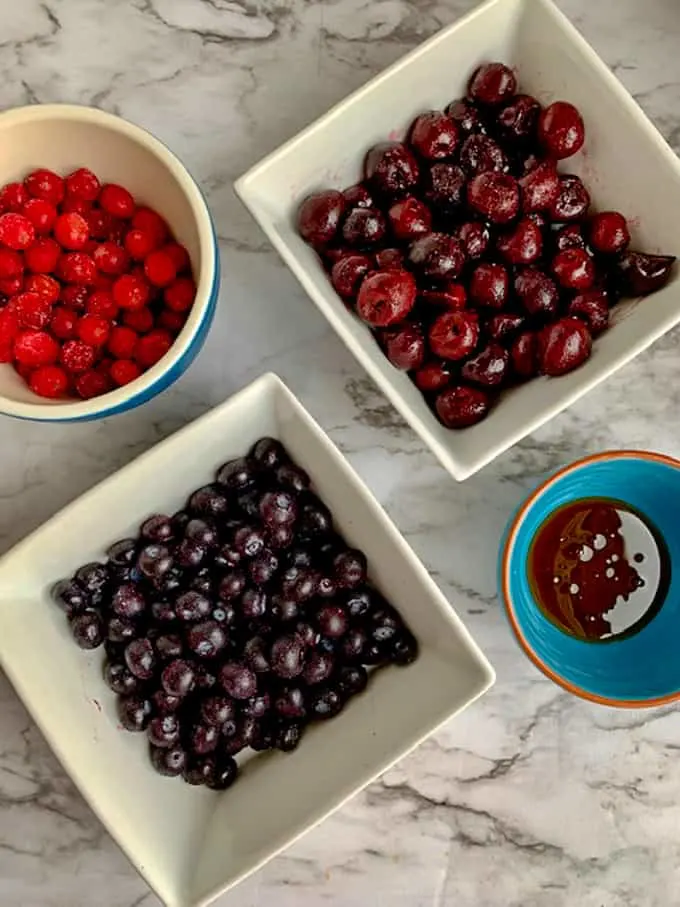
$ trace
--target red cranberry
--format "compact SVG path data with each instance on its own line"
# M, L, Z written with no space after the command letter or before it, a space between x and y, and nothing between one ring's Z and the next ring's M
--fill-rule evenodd
M425 199L443 215L452 215L463 205L465 198L466 177L464 171L457 164L441 163L432 166L425 175Z
M408 257L411 265L418 274L433 279L455 279L460 273L465 263L465 256L459 241L444 233L432 233L417 240L411 244Z
M403 321L413 307L416 297L416 283L412 274L403 270L388 270L367 275L360 288L357 301L357 311L362 320L374 327L385 327Z
M484 172L474 177L467 186L467 199L470 206L485 218L496 224L504 224L514 219L518 215L520 204L520 193L517 181L511 175L491 172Z
M491 343L464 364L461 373L463 379L487 387L499 386L503 383L508 373L510 358L508 351L496 343Z
M630 235L625 217L617 211L605 211L592 216L589 226L589 237L592 247L597 251L604 254L616 254L624 251L630 243Z
M65 181L55 173L45 168L41 168L34 171L25 178L24 184L28 192L32 197L44 199L54 205L58 205L62 202L65 192Z
M563 251L569 249L578 249L587 250L587 246L585 238L583 234L581 224L568 224L558 230L554 235L554 243L557 251Z
M485 124L478 107L470 101L466 99L459 99L450 103L445 110L446 114L454 120L462 133L466 135L485 131Z
M445 113L438 111L430 111L417 117L413 123L410 132L410 143L416 152L426 160L441 160L451 157L455 151L458 144L459 131L456 123Z
M31 373L29 383L31 390L39 396L52 399L58 398L63 396L68 392L69 380L67 375L61 367L50 365L40 367Z
M485 252L489 245L490 241L490 232L487 226L481 223L474 221L470 221L462 224L455 229L454 234L459 240L463 246L467 258L473 260L480 258Z
M492 316L487 321L485 325L486 332L491 339L500 342L506 341L518 331L523 325L525 321L525 317L519 314L507 313L501 313Z
M468 95L471 99L487 105L497 105L508 100L515 95L517 88L516 77L510 68L502 63L495 62L482 65L474 72L468 86Z
M651 255L627 250L618 262L616 275L617 287L624 296L644 296L663 288L670 279L676 257L668 255Z
M539 371L538 342L538 336L535 332L529 331L525 331L517 337L513 343L511 350L511 358L513 370L516 376L523 379L528 379L537 375Z
M407 242L429 233L432 226L432 218L429 208L421 201L411 196L397 202L388 210L388 216L392 232L397 240Z
M548 316L555 314L559 303L559 289L553 280L541 271L535 268L525 268L515 278L514 286L515 292L523 307L529 315Z
M467 174L472 175L487 171L503 172L507 170L508 160L506 155L496 141L484 135L476 134L470 136L465 140L460 153L460 164Z
M369 248L381 242L386 233L386 223L382 212L376 209L358 207L349 211L342 226L342 237L348 245L357 248Z
M579 317L587 324L591 334L595 337L609 327L609 306L606 293L601 290L591 290L576 295L568 305L568 314Z
M347 188L342 192L348 209L349 208L361 207L370 208L375 207L372 195L369 191L363 184L360 183Z
M500 133L506 141L519 144L526 144L533 141L536 134L539 115L541 110L541 105L534 97L520 93L508 104L499 111L497 118Z
M479 326L477 314L469 312L445 312L436 319L430 328L429 335L430 348L434 354L444 359L457 360L463 359L470 355L477 345L479 337Z
M389 330L383 338L388 359L396 368L404 370L411 370L419 368L423 361L425 353L425 341L421 328L414 324L407 324L402 326Z
M497 242L497 249L506 261L515 265L530 264L536 261L541 256L543 245L542 233L539 227L528 218L523 218L508 232L500 236Z
M364 164L365 177L376 191L385 197L397 197L407 194L417 185L419 177L419 169L417 161L413 154L402 142L386 142L375 146L367 153Z
M98 200L101 208L115 218L126 219L131 218L135 212L135 205L133 197L128 190L117 184L106 184L101 189Z
M439 289L421 291L419 299L426 304L455 310L459 310L465 307L467 299L467 293L462 283L447 282Z
M66 177L66 187L67 191L70 195L82 200L92 202L97 199L101 187L99 181L95 174L90 170L86 168L79 168Z
M503 265L489 262L483 262L475 268L472 274L469 287L470 300L477 305L498 309L502 308L507 303L510 285L508 271Z
M543 374L550 376L557 376L565 374L575 369L588 359L591 353L592 345L591 337L588 329L582 321L573 317L567 317L545 327L538 335L538 346L540 369Z
M557 254L552 263L552 270L560 285L568 289L581 290L589 289L593 285L595 278L595 266L592 258L586 251L579 249L568 249Z
M0 215L0 243L9 248L15 250L22 250L26 249L34 243L36 234L34 225L28 218L21 214L8 212L4 214Z
M475 425L487 416L490 406L490 401L486 392L480 388L461 386L455 386L443 390L437 398L435 404L436 412L440 420L446 428L460 429Z
M433 392L441 390L450 384L452 377L452 369L451 364L445 361L431 361L420 367L414 374L414 380L417 387L423 392Z
M556 203L560 193L560 178L553 163L548 160L539 164L519 180L522 191L522 209L525 214L538 211L549 211Z
M538 126L538 136L540 141L553 158L564 159L578 152L584 144L585 130L583 119L575 106L567 102L557 101L547 107L540 115Z
M354 299L364 278L374 265L368 256L360 254L348 254L339 259L333 266L331 273L331 281L337 293L345 299Z
M550 216L554 221L567 222L582 220L586 217L590 204L590 195L579 177L569 174L560 177L560 192L557 200L550 209Z
M375 253L375 262L379 270L400 269L404 267L404 253L399 249L393 248L381 249Z
M319 247L330 243L334 238L338 230L341 218L345 210L346 204L344 197L340 192L330 190L312 195L305 199L300 207L298 214L298 229L303 239L311 245Z

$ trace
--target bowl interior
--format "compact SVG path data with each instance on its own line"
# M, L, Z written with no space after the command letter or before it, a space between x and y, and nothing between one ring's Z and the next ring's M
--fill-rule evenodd
M316 424L274 376L267 376L156 448L77 501L13 551L0 565L0 662L72 777L130 858L170 907L204 904L221 889L238 880L325 815L485 689L494 676L445 599L372 496ZM83 653L74 646L62 614L49 599L50 584L88 560L99 559L111 541L135 533L140 522L152 512L171 512L183 506L188 492L212 479L216 467L225 460L244 453L255 440L266 434L279 437L310 475L347 539L367 552L373 581L404 616L421 644L421 655L412 667L386 670L336 720L312 729L293 755L264 754L249 761L237 785L220 795L158 776L149 765L145 736L122 732L117 725L113 694L103 685L101 652Z
M8 112L0 116L0 184L22 179L35 168L46 167L64 175L83 165L92 169L102 181L119 183L131 191L138 203L151 205L166 219L176 237L188 250L197 280L201 272L201 242L195 213L181 180L158 155L144 133L121 120L82 108L54 107ZM72 405L72 401L43 399L34 394L10 364L1 364L0 369L0 396L16 402L60 407Z
M591 190L595 207L620 209L631 221L634 245L647 251L680 252L680 163L642 112L580 35L548 0L491 0L420 47L343 102L248 173L237 183L237 190L317 305L384 392L457 479L464 479L569 404L680 320L679 276L649 302L628 303L618 309L612 329L596 341L593 357L582 368L560 379L539 378L506 394L485 422L464 431L450 432L440 425L407 375L392 368L367 330L338 299L314 252L296 235L295 214L302 197L322 187L344 187L359 180L363 155L371 145L386 138L402 137L416 113L439 107L464 94L470 73L483 61L498 59L517 67L520 89L537 95L543 102L563 98L579 106L586 122L586 150L565 163L563 169L583 176Z
M573 692L613 704L647 704L680 696L680 667L676 654L677 633L680 626L680 537L676 517L680 503L680 463L661 456L630 453L600 455L564 470L551 480L520 510L501 549L500 577L501 591L512 625L524 649L540 667ZM550 621L536 603L529 586L527 563L532 540L542 523L558 508L582 498L608 498L621 501L645 517L649 525L657 530L667 549L670 563L670 584L659 611L637 632L605 642L589 642L569 635Z

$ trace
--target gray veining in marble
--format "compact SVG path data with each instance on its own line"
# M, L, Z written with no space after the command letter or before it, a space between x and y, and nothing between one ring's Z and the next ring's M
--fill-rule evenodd
M559 691L530 667L511 640L495 595L495 551L506 517L523 495L545 472L580 455L605 448L650 446L680 456L679 333L675 332L561 416L463 485L454 485L352 360L233 196L231 181L258 159L391 61L473 5L470 0L22 0L0 2L0 106L67 100L95 104L145 125L175 149L205 188L218 226L225 275L217 321L202 356L175 388L139 411L98 424L58 427L0 420L0 551L5 549L75 496L263 371L272 368L290 383L384 503L498 668L495 690L317 829L221 901L221 907L317 907L365 907L382 902L399 907L672 907L680 902L680 710L622 714L580 702ZM64 775L5 680L0 678L0 904L4 907L156 907L159 903L138 878ZM680 152L680 5L674 0L564 0L560 3Z

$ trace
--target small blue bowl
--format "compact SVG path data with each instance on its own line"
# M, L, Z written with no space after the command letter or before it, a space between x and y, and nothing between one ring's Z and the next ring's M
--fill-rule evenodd
M522 649L542 672L571 693L601 704L627 708L656 706L680 700L680 573L675 569L680 563L680 461L655 453L622 451L602 453L582 459L556 473L529 496L509 523L502 541L499 560L499 590L512 628ZM591 641L571 635L554 623L538 605L531 590L528 572L529 551L538 529L557 509L587 497L619 501L639 515L659 541L669 571L657 610L630 632L604 640Z
M102 181L122 184L131 191L138 203L153 207L166 219L174 235L188 250L197 287L195 302L182 330L166 355L138 379L105 395L88 400L49 400L36 396L9 364L0 365L0 413L18 418L51 422L75 422L97 419L130 410L149 400L171 385L185 372L202 347L214 317L219 291L219 259L214 226L205 200L198 186L181 162L163 143L141 128L117 116L92 108L70 105L34 105L0 113L0 140L4 149L0 169L0 184L23 179L34 167L46 167L64 175L81 166L91 168Z

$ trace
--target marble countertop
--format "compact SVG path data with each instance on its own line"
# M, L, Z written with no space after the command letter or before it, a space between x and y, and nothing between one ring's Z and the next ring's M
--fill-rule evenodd
M231 182L256 160L400 55L472 6L473 0L36 0L0 4L0 107L66 100L102 106L149 128L177 151L205 189L218 226L224 275L216 323L201 358L172 390L136 412L95 424L59 427L0 420L0 552L86 489L268 368L277 371L301 397L376 493L443 588L499 672L494 690L317 829L219 902L220 907L365 906L384 902L396 907L666 907L680 903L680 711L674 708L631 714L585 704L560 691L531 667L512 641L494 592L497 539L510 511L545 472L583 454L607 448L649 446L679 456L677 381L680 335L676 330L601 387L462 486L450 480L340 344L233 195ZM65 776L5 679L0 676L0 903L5 907L156 907L160 902L148 891ZM562 6L680 152L680 5L674 0L560 0Z

